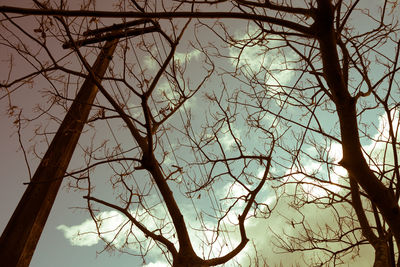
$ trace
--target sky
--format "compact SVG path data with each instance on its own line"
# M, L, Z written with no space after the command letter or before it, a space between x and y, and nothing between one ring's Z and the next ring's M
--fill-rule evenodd
M255 247L270 266L310 266L311 261L318 258L318 252L281 254L274 244L279 244L279 238L288 235L297 237L303 233L300 222L306 217L309 228L314 229L321 227L334 227L332 209L323 209L311 204L300 208L302 214L287 195L296 194L310 198L325 197L327 193L302 174L287 175L297 170L295 165L291 170L280 169L276 163L271 170L274 175L285 177L287 185L284 189L273 183L266 185L257 200L276 209L266 218L249 218L246 225L251 242L228 266L254 266ZM86 203L83 197L85 193L69 189L67 180L62 185L31 262L32 267L62 266L168 266L157 247L145 241L140 244L153 246L144 262L140 257L114 251L103 251L104 243L96 233L96 227L86 210L82 209ZM192 114L190 122L195 130L192 134L193 138L214 138L212 128L205 126L204 118L211 119L213 114L220 117L224 110L229 114L234 114L233 105L226 103L231 96L222 86L222 79L227 88L233 87L241 90L246 88L246 83L240 81L241 77L229 77L225 74L206 82L199 93L192 97L168 123L170 141L163 137L164 146L175 152L166 156L164 164L171 168L175 163L179 166L196 159L190 150L178 145L186 143L179 131L187 120L188 112ZM271 89L267 94L277 93L277 84L292 84L297 77L295 73L284 69L296 67L296 64L282 65L283 60L294 61L297 56L288 51L276 49L283 41L277 38L270 42L268 52L258 44L241 50L241 61L231 59L239 55L239 50L232 47L219 48L227 57L214 62L217 71L231 71L236 68L244 75L251 75L256 70L258 78L264 79ZM0 163L0 169L3 175L0 188L0 231L4 228L26 187L23 183L28 181L29 177L22 152L19 148L14 119L7 116L9 102L4 97L0 99L0 124L6 125L0 133L2 159ZM205 214L209 213L213 204L225 209L231 204L228 197L237 197L247 192L237 183L232 184L228 179L216 182L216 189L194 194L192 199L184 199L185 192L193 188L185 185L185 179L201 179L200 166L185 165L185 176L178 176L172 186L188 225L194 228L204 225L211 227L216 223ZM228 155L235 155L236 142L243 143L250 152L256 151L269 152L269 144L260 144L267 136L259 131L246 131L246 117L242 115L230 125L226 123L215 124L220 130L216 137ZM193 39L193 33L189 31L185 36L175 56L176 64L187 71L183 77L189 89L196 88L210 66L203 63L207 61L203 54L193 47L200 47ZM239 201L223 221L223 227L230 231L230 235L221 237L211 251L205 244L214 238L212 232L190 231L195 247L206 255L224 254L239 241L238 230L231 224L237 222L237 216L243 208L243 201ZM128 230L124 223L127 219L115 211L102 207L95 215L104 218L100 229L106 233L102 237L108 241L115 239L115 230L122 231L112 243L119 249L126 239L124 232ZM23 107L25 114L35 110L35 104L41 102L44 96L42 91L50 86L39 78L34 84L15 91L13 98L18 107ZM129 146L130 139L120 122L111 122L111 125L101 124L102 129L93 140L98 143L109 138L109 150L117 145L108 128L118 135L118 142ZM159 204L159 197L152 188L147 199L149 205L154 204L154 213L162 219L157 221L146 216L142 209L131 210L140 217L145 225L154 228L161 222L165 212L164 206ZM107 177L113 173L103 166L95 171L96 194L108 199L116 199ZM380 113L372 111L364 118L366 122L376 126L371 132L375 140L384 139L388 128L387 119ZM344 266L367 266L372 262L373 252L370 246L361 246L360 256L351 259L351 254L346 256ZM26 148L36 141L39 154L46 150L46 141L32 134L33 128L47 122L39 120L22 131ZM308 173L324 178L327 174L325 167L303 155L302 168ZM143 51L138 53L145 77L152 77L157 69L156 61ZM84 148L90 141L91 127L80 141L81 146L73 156L70 169L82 166ZM171 88L171 82L162 78L157 88L155 99L176 98L176 93ZM326 143L324 155L336 164L341 158L341 149L338 143ZM262 119L263 126L279 133L289 129L284 123L280 124L266 114ZM366 141L363 145L367 152L380 158L385 148L380 142ZM340 185L346 183L346 170L335 165L331 171L330 180ZM251 181L257 181L263 174L263 166L254 163L245 170L252 175ZM283 108L287 115L295 111L285 105L285 99L275 99L268 104L276 110ZM322 121L329 131L335 132L334 115L321 112ZM13 76L29 70L25 62L15 55ZM218 42L218 38L209 36L206 27L198 28L198 36L206 36L209 42ZM224 107L218 108L208 97L212 98L211 91L223 99ZM136 101L130 101L132 117L140 119ZM29 161L31 172L35 170L38 163L30 149ZM318 147L307 144L306 148L309 155L318 155ZM25 22L21 20L22 25L31 31L36 27L31 20ZM57 52L61 43L53 42L52 50L57 56L67 52ZM334 185L324 185L327 189L340 194L342 189ZM3 80L10 67L7 63L0 66ZM249 37L238 27L235 32L237 39ZM338 205L336 211L345 216L348 212L345 206ZM140 252L137 246L122 248L133 254ZM143 179L139 181L138 187L151 188L150 184ZM73 80L77 85L66 88L70 93L77 89L81 80ZM48 129L57 129L57 123L53 120L47 125ZM208 151L219 156L215 142ZM63 110L55 109L56 118L62 119ZM20 1L18 5L24 7L32 6L29 1ZM76 59L72 57L70 65L79 69ZM0 4L16 6L15 2L6 0ZM93 60L95 56L87 48L88 59ZM1 59L4 63L10 54L2 53ZM265 66L274 73L274 78L268 76ZM134 230L137 238L145 239L138 231ZM237 171L244 167L239 163L233 169ZM116 73L121 70L116 64L112 70ZM298 181L307 182L299 187L294 184ZM206 49L211 53L215 51L210 44ZM399 112L391 114L398 122ZM256 29L250 27L249 34L257 33ZM255 86L254 90L258 92L264 88ZM215 172L223 172L224 168L218 167ZM98 1L102 8L107 8L102 1ZM196 207L206 212L197 212ZM157 112L157 107L153 106L153 112ZM99 95L98 102L104 101ZM290 129L296 132L296 126ZM198 219L203 216L203 223ZM170 232L169 237L174 240Z

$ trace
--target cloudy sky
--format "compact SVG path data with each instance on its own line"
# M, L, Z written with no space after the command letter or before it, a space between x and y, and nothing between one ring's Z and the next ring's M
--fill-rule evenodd
M212 76L213 80L206 82L198 93L191 98L167 123L171 130L162 139L169 153L163 163L166 167L185 166L185 172L171 185L190 230L193 245L200 256L211 257L225 254L241 240L235 223L244 206L244 201L238 201L222 222L222 226L229 234L221 234L212 248L206 245L216 237L212 231L197 231L201 227L214 228L216 223L209 214L220 216L213 208L226 209L232 204L231 200L247 193L243 186L228 179L221 179L209 190L194 194L192 198L185 198L186 192L194 188L185 184L185 179L204 175L200 166L190 164L200 157L181 145L188 143L179 131L188 121L188 113L192 113L190 121L193 128L192 137L199 140L218 139L226 155L237 155L237 144L244 145L249 153L269 153L270 144L260 144L268 137L260 130L249 131L246 127L246 116L239 115L235 121L218 125L219 131L215 134L207 124L222 114L223 108L229 114L234 113L228 100L232 97L226 88L234 88L241 92L248 85L243 77L225 77L228 72L235 70L245 78L253 75L269 86L266 98L275 96L269 104L272 110L281 110L298 118L295 110L287 104L288 99L279 97L279 85L292 85L297 77L295 72L287 70L296 67L296 55L286 49L278 49L283 42L278 36L268 43L268 51L262 46L255 44L242 50L227 46L218 50L226 57L220 57L214 62L217 72L225 74ZM283 169L291 164L286 163L272 165L271 174L288 184L283 187L272 181L264 187L257 200L275 209L266 216L249 218L246 223L250 241L242 252L226 266L254 266L257 257L271 266L308 266L321 255L319 251L285 254L277 246L286 240L290 243L304 234L302 221L305 217L306 226L311 229L325 228L335 229L338 222L334 220L334 212L344 216L351 214L348 206L337 204L335 211L311 204L300 207L293 204L291 196L304 197L313 200L330 196L322 187L338 195L343 193L341 185L347 185L346 170L334 164L341 160L341 147L336 141L324 143L324 155L333 163L331 169L311 159L318 154L318 146L304 145L305 152L301 160L301 165ZM97 226L102 234L98 235L95 224L85 208L84 192L71 190L64 181L31 262L32 267L60 266L168 266L159 248L136 229L131 229L126 217L114 210L100 206L95 215L102 223ZM23 183L30 180L22 152L19 148L14 118L8 116L9 103L5 93L0 91L1 125L8 125L0 132L2 151L0 169L3 175L0 188L0 231L4 228L25 189ZM193 32L188 31L177 51L174 62L186 71L183 77L189 89L195 88L206 73L206 58L199 49L200 45L193 41ZM37 81L31 89L28 85L14 92L15 106L22 107L27 116L44 97L40 87L49 88L48 84ZM130 211L150 229L155 229L164 221L165 207L160 202L160 197L153 188L146 199L148 206L154 205L152 211L160 220L147 215L143 208L138 207ZM93 140L98 141L110 139L110 147L129 143L129 138L120 123L111 122L111 126L104 123L101 130ZM376 141L387 139L388 121L381 111L371 111L363 119L372 126L371 133ZM109 199L115 199L109 179L113 174L109 169L100 166L93 175L96 186L96 195ZM373 251L369 245L362 246L358 257L351 254L344 256L345 266L368 266L373 258ZM278 135L290 129L296 133L296 126L288 127L267 113L260 121L264 129L269 129ZM151 47L149 53L138 53L140 65L147 77L152 77L159 65L149 54L158 52ZM39 154L46 150L46 141L29 132L39 125L31 125L23 131L23 142L26 147L31 147L31 142L38 142L36 147ZM169 79L161 79L155 93L155 99L178 99ZM363 143L366 152L381 160L386 149L383 143L368 140ZM247 168L239 162L235 170L245 168L250 181L259 181L264 171L264 166L253 163ZM91 133L89 128L88 133L81 140L81 146L73 157L70 170L82 166L83 152ZM233 35L238 39L246 39L258 34L256 28L237 27ZM335 116L321 111L320 115L328 132L335 133ZM24 61L15 55L12 75L29 69ZM133 100L128 103L132 117L141 119L137 101ZM217 42L219 38L209 36L206 27L200 27L197 33L201 37L207 36L207 40ZM30 170L34 171L38 163L31 148L29 158ZM104 240L127 253L121 253L114 250L104 251ZM2 63L1 80L5 80L11 65ZM170 223L162 230L171 240L175 240ZM215 148L219 144L210 142L209 152L217 156L222 152ZM220 97L223 107L218 107L211 100L213 93ZM327 181L328 170L330 183L317 183L303 173ZM36 27L31 21L19 20L21 24L31 30ZM146 246L151 248L144 260L137 256ZM138 187L151 188L151 182L140 180ZM215 55L213 46L203 43L205 51ZM397 129L399 114L393 111L392 116L396 122L393 128ZM21 1L17 4L22 7L31 7L30 1ZM328 245L330 249L340 249L342 243ZM390 163L394 153L389 151L385 162ZM287 137L288 146L294 145L292 134ZM57 123L50 122L47 129L56 129ZM5 63L10 53L2 53L1 58ZM14 1L5 0L2 4L15 6ZM152 112L161 114L160 108L154 105ZM260 92L264 87L255 85L254 92ZM286 155L282 151L275 154L278 158ZM52 51L56 51L60 43L55 42ZM86 50L91 60L96 56ZM251 108L237 113L252 112ZM123 246L127 242L133 242L131 246ZM115 140L111 134L120 134ZM116 64L113 72L120 70ZM241 96L241 101L247 100L246 96ZM46 124L38 119L37 124ZM222 167L215 170L222 173ZM76 90L77 86L66 90ZM134 243L139 240L140 246Z

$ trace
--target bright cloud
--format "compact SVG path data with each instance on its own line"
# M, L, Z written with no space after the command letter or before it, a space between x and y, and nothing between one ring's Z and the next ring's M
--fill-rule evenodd
M91 246L96 244L100 241L100 237L98 235L96 225L92 219L88 219L79 225L71 226L61 225L56 228L62 231L66 239L70 240L71 245L76 246ZM103 238L108 241L112 241L115 235L116 229L121 228L126 220L123 215L115 211L107 211L99 213L98 218L100 221L99 225L99 229ZM126 236L120 235L114 242L115 244L120 246L124 243ZM125 232L129 229L125 229L124 228Z
M169 267L170 265L165 262L159 261L155 261L157 262L151 262L145 265L142 266L144 267Z
M79 225L77 225L69 227L65 225L60 225L56 228L64 233L64 237L69 240L72 246L91 246L95 245L99 242L99 238L97 237L97 233L95 232L95 228L94 224L92 220L87 220Z
M266 84L270 86L286 85L294 76L294 72L290 70L294 65L293 60L296 58L292 51L287 51L287 49L283 52L283 48L277 48L283 46L284 46L284 40L278 36L271 36L267 43L268 47L264 44L260 45L252 43L241 49L231 47L230 50L231 63L242 69L243 73L251 77L254 75L261 76L266 79ZM258 30L254 28L250 28L248 33L239 35L235 38L238 40L248 39L257 35Z
M324 172L324 171L319 163L311 162L309 164L305 165L303 173L299 173L294 169L288 171L287 174L293 173L284 182L297 185L299 186L293 187L293 190L297 190L301 188L303 192L292 192L293 194L304 193L310 200L323 197L328 196L329 192L337 193L342 189L339 185L343 183L343 177L345 177L347 173L345 169L339 166L335 166L330 176L330 181L326 181L326 182L308 177L308 175L312 177L316 173L320 173Z
M151 246L149 238L145 237L143 233L138 229L135 226L131 227L131 224L125 215L113 210L111 211L104 211L97 214L96 218L98 222L97 227L98 225L99 234L96 225L92 219L88 219L80 224L72 226L61 225L56 228L63 232L65 238L69 240L72 246L92 246L98 244L101 239L111 243L117 248L125 248L126 244L129 243L128 249L136 253L140 253L141 251L140 247L145 248ZM154 217L150 216L141 210L140 215L133 215L139 220L150 230L159 229L158 224ZM162 229L163 233L168 233L172 236L172 226L168 225ZM154 212L161 216L164 212L160 205L155 207ZM150 249L150 256L156 255L159 251L156 249ZM174 242L175 238L166 234L167 238Z
M193 50L188 53L178 53L180 52L175 53L174 58L178 64L183 64L186 62L184 61L190 62L190 60L195 60L199 58L201 54L202 53L198 50Z
M189 62L192 60L200 59L198 58L201 56L201 52L198 50L193 50L187 53L176 52L174 55L175 64L176 63L179 65L185 64L185 62ZM147 55L146 54L143 58L143 62L147 68L154 70L158 65L158 63L151 56ZM152 50L153 54L155 54L156 50Z
M143 56L143 62L144 64L148 69L155 70L158 65L158 64L154 59L154 58L148 55L144 55L146 56Z
M318 207L312 203L301 207L293 206L292 199L288 197L279 197L275 211L268 219L258 218L252 218L246 222L247 228L248 236L255 246L249 245L244 250L236 259L244 266L252 265L256 256L254 250L256 246L259 259L262 263L263 258L271 266L310 266L313 261L322 255L317 251L308 251L285 254L278 254L276 246L279 237L289 245L296 241L289 236L295 237L295 238L308 233L297 222L305 222L309 229L316 231L330 229L334 230L338 228L337 222L332 218L336 218L331 209ZM300 185L295 183L286 185L285 192L289 195L295 192L299 194L299 186L304 194L307 194L313 198L327 195L326 189L340 194L341 187L327 183L321 183L299 174L294 174L288 178L286 182L303 182ZM378 130L374 138L374 142L364 147L367 154L382 163L386 152L385 164L393 164L393 152L390 146L388 150L385 143L380 141L388 141L389 124L386 115L380 117ZM374 251L371 245L365 245L360 247L360 252L355 251L343 257L342 260L347 264L358 267L370 265L374 258ZM347 171L340 166L334 166L330 177L332 182L339 184L346 183L347 175ZM342 148L340 143L332 143L328 149L329 157L333 162L339 162L342 158ZM309 174L319 170L320 165L311 161L303 167ZM342 205L337 205L335 211L345 217L349 215L350 207ZM336 243L321 243L320 246L333 250L340 250L344 244ZM398 130L399 117L399 113L392 113L393 128ZM307 243L301 244L301 243L296 246L303 245L307 248ZM342 227L346 224L342 223Z
M392 165L394 162L394 153L398 153L400 150L400 133L396 133L399 128L399 112L392 111L390 115L392 122L392 126L397 137L396 144L397 142L397 148L394 152L390 143L388 146L387 142L391 140L389 133L389 121L386 114L383 114L379 119L379 124L377 132L373 138L374 141L367 145L363 147L365 151L378 165L377 166L371 163L371 167L376 170L378 166L384 164L387 165Z
M235 259L243 266L256 266L255 260L259 261L263 267L263 259L270 266L300 266L302 267L313 266L312 263L322 256L320 251L310 251L285 253L281 254L282 250L276 247L279 243L279 237L290 245L294 245L295 240L293 240L288 236L298 237L307 233L299 224L293 226L289 219L294 223L300 222L305 218L309 228L317 231L326 227L337 228L336 222L332 218L335 216L330 209L322 208L318 208L314 205L308 205L303 207L300 212L293 207L289 198L281 198L276 209L272 216L266 219L262 218L252 218L246 222L247 236L251 240L245 248ZM366 245L360 247L360 254L357 256L356 252L346 255L343 259L346 263L356 267L367 266L373 262L374 252L371 246ZM319 246L334 250L340 250L343 244L326 244L320 243ZM346 210L339 206L336 211L342 214L347 214ZM305 243L299 244L306 247L311 244ZM255 247L257 250L257 256L255 252Z
M232 129L233 135L231 133L228 127L229 126L224 126L221 130L222 137L220 137L220 141L222 145L227 151L232 149L234 145L235 146L236 146L234 137L234 135L236 139L238 139L240 145L240 129L236 128L234 128Z
M237 266L237 262L245 266L253 265L256 257L254 246L256 247L259 260L265 259L270 266L278 265L289 266L295 265L306 266L318 257L318 252L312 251L287 254L278 254L276 246L278 236L287 242L292 242L289 236L296 237L304 235L305 231L299 223L305 219L308 227L315 230L334 229L338 227L331 209L318 207L314 204L306 205L300 208L293 206L292 199L281 195L278 199L270 196L265 198L265 203L272 202L277 203L275 210L269 218L249 218L246 222L247 235L251 241L239 255L225 266ZM288 178L286 182L293 182L285 187L285 192L289 195L297 191L299 185L303 192L314 198L328 195L325 189L339 193L342 187L328 183L322 183L300 174L294 174ZM100 239L97 234L96 227L92 220L87 220L80 224L72 226L61 225L56 228L63 232L66 239L70 240L71 244L75 246L91 246L97 244ZM238 203L223 222L225 228L229 233L229 237L220 237L227 234L220 234L219 240L208 255L224 255L240 242L240 234L235 223L237 223L237 215L242 211L243 203ZM120 234L113 243L122 245L126 240L126 233L124 227L125 217L114 210L98 214L103 220L100 226L103 238L110 242L115 236L115 230L123 228ZM345 256L344 260L352 266L366 266L372 262L374 254L371 245L361 246L358 257L355 252ZM206 251L210 248L205 244L215 240L215 232L211 231L202 232L190 230L192 236L197 238L192 239L194 247ZM345 169L339 166L334 166L331 181L340 185L344 183L347 173ZM340 144L332 143L328 149L330 159L334 162L339 162L342 157L342 149ZM231 196L247 195L247 191L238 184L232 185L225 185L223 189L216 192L231 192ZM380 119L379 132L375 135L375 140L387 140L388 122L383 115ZM378 155L385 148L383 143L375 143L364 147L366 151ZM309 174L320 170L320 164L311 161L304 168ZM344 217L348 216L349 207L337 205L335 210ZM189 225L199 225L196 216L188 216L185 210L185 219ZM169 266L165 261L149 262L145 267L162 266ZM341 244L321 244L321 246L334 250L343 248ZM204 221L209 230L214 228L216 223ZM232 145L232 140L227 139L223 142L227 146ZM394 118L396 130L398 121L398 113ZM146 225L154 225L154 222L146 221ZM257 176L262 176L264 170L260 170ZM299 180L302 184L296 184Z

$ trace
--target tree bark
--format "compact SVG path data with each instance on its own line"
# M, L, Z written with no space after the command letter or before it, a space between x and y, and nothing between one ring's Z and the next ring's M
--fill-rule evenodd
M83 127L86 122L98 89L94 83L92 78L88 77L85 81L65 117L40 164L5 229L0 239L0 257L3 266L29 266L32 257L41 234L54 202L73 153L82 131ZM107 42L101 52L93 66L94 73L97 73L97 79L101 80L109 64L112 55L119 40L113 40Z
M336 107L340 125L343 154L343 158L340 163L349 173L365 191L381 212L383 217L388 224L398 245L400 244L400 209L394 194L376 177L368 165L362 153L357 121L356 104L357 99L350 94L346 86L343 77L337 50L336 34L333 27L333 8L330 0L318 0L318 9L316 13L315 24L315 29L317 33L322 59L324 76L326 80L333 97Z

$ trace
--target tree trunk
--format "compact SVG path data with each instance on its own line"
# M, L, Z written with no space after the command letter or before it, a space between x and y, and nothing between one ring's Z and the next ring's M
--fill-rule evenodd
M87 119L97 92L98 88L93 82L92 78L88 77L85 81L65 117L40 164L5 229L0 239L0 255L2 266L29 266L31 259L49 214L54 202L73 153ZM101 80L107 68L118 41L119 40L107 41L101 52L93 66L94 73L98 76L97 78Z
M336 34L333 27L333 8L330 0L318 0L318 9L316 13L315 28L320 46L324 76L326 80L335 102L340 125L343 154L343 158L340 163L349 173L350 177L354 177L359 185L363 188L370 198L381 212L384 219L388 224L398 245L400 245L400 210L396 199L392 192L377 178L369 167L362 153L358 130L356 107L356 98L351 96L345 84L342 73L337 50Z

